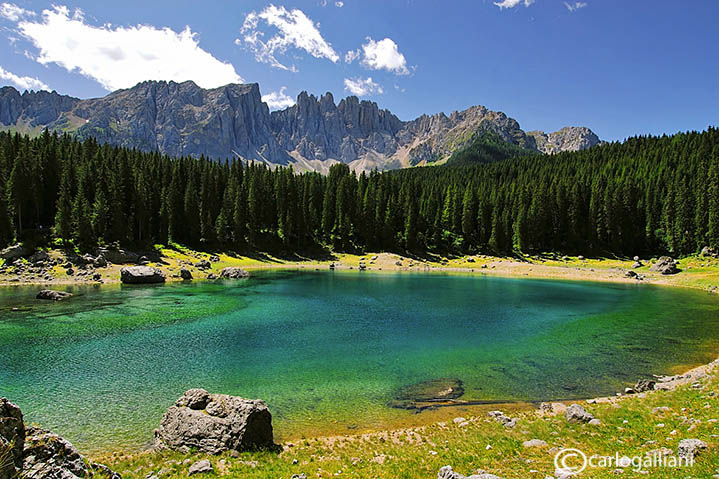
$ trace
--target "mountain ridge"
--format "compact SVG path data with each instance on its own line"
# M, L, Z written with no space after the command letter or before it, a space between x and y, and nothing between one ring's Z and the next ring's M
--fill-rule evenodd
M332 164L345 163L356 171L383 170L446 162L452 154L479 134L490 133L507 142L530 151L548 153L582 150L600 143L599 138L587 127L566 127L554 133L524 132L515 119L478 105L462 111L424 115L409 121L402 121L389 110L379 108L377 103L349 96L336 103L333 95L328 92L318 97L303 91L298 95L296 104L283 110L273 111L261 100L259 83L231 84L211 89L202 89L193 82L144 81L129 89L118 90L103 97L84 100L52 92L19 91L12 87L0 87L0 129L36 133L46 128L117 145L164 153L173 156L204 156L216 159L234 157L276 165L293 165L300 170L327 171Z

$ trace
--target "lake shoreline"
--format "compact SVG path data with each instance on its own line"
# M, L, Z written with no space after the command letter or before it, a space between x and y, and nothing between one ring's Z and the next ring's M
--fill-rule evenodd
M161 256L159 261L147 265L160 269L165 274L167 282L182 282L179 273L181 268L187 269L192 273L194 281L213 280L210 274L217 276L223 267L232 266L240 267L248 271L277 270L300 271L351 271L360 272L360 263L368 272L454 273L515 278L602 282L628 284L648 284L699 289L719 293L719 260L712 258L690 257L682 259L680 263L699 263L703 268L699 274L692 270L696 266L689 264L675 275L664 275L650 271L650 261L637 268L633 267L634 261L608 258L585 259L581 258L547 259L532 257L522 261L516 259L480 255L466 256L449 260L433 261L413 258L392 253L368 253L362 256L345 254L337 255L335 260L312 261L260 260L222 255L220 260L210 264L209 268L197 268L192 260L212 259L213 255L194 252L182 255L174 252ZM71 276L57 266L50 270L52 278L27 278L0 272L0 287L17 286L40 286L48 290L55 286L120 284L120 269L131 265L115 264L100 268L90 268L88 272L100 274L100 281L92 279L92 274L78 274L84 272L81 266ZM629 271L636 273L637 277L627 277ZM53 255L59 257L60 253L56 250Z

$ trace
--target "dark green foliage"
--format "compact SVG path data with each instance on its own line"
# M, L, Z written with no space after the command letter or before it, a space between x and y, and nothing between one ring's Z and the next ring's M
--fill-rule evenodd
M519 146L507 142L494 132L485 132L474 136L466 146L454 152L446 164L454 166L469 165L484 163L489 163L506 160L512 158L532 154L532 150L527 150Z
M172 158L46 133L36 138L0 132L0 246L36 231L85 247L116 242L129 245L175 242L195 246L223 247L241 252L249 248L295 252L326 246L345 251L374 250L501 253L555 251L627 255L664 253L691 254L708 245L719 249L719 130L712 128L703 133L691 132L668 137L640 137L579 152L549 156L533 155L484 164L489 146L515 156L519 151L485 134L459 153L466 166L429 167L356 175L344 164L334 165L327 176L234 161L217 162L204 158Z

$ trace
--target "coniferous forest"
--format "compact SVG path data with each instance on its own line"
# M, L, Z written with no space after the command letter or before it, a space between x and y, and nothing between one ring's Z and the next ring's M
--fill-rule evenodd
M4 246L16 240L90 248L100 244L139 246L176 243L196 248L219 248L238 252L270 250L291 253L327 248L337 251L395 251L457 253L556 252L629 256L637 254L693 254L705 246L719 248L719 128L659 137L638 137L577 152L546 156L533 155L471 166L471 152L463 154L461 166L429 167L356 175L343 164L333 166L328 175L295 172L290 168L271 169L263 165L190 158L174 158L86 141L46 132L36 138L0 132L0 243Z

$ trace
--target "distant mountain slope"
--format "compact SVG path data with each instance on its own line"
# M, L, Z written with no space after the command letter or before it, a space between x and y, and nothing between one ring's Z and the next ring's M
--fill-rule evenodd
M522 149L551 153L584 149L599 143L597 136L587 128L569 127L548 135L541 132L524 133L515 119L479 106L450 114L423 115L409 122L402 121L389 111L380 109L377 104L350 96L336 104L330 92L318 98L302 91L295 106L272 113L262 101L258 84L232 84L206 91L190 81L181 83L148 81L129 89L116 91L102 98L83 100L48 92L19 92L11 87L0 88L0 129L36 133L45 128L77 134L81 138L95 137L98 141L176 156L205 156L218 159L233 157L279 165L291 164L302 170L327 171L332 164L342 162L359 171L392 169L447 161L453 153L485 133Z

